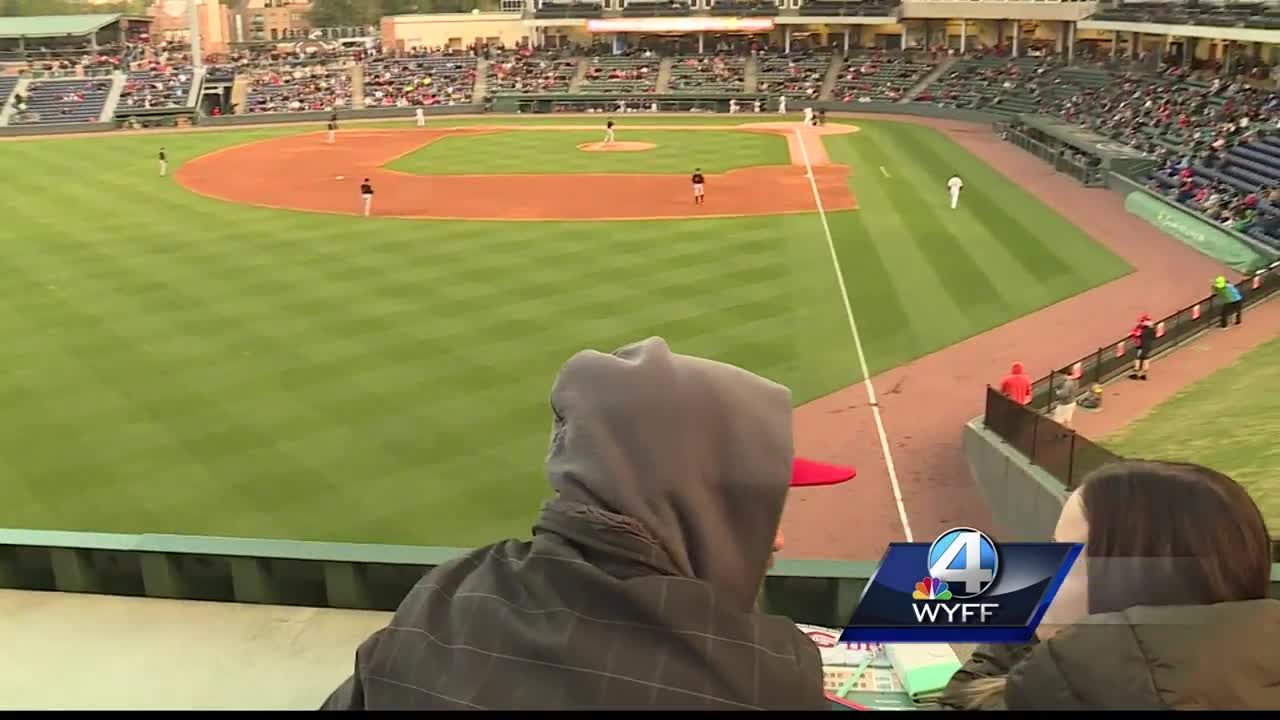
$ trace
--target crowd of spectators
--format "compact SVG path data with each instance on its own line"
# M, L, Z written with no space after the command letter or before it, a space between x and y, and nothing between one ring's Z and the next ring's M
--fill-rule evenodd
M868 102L875 101L896 102L903 99L907 94L932 68L931 63L916 61L904 55L879 52L848 60L842 67L833 87L832 99L842 102Z
M347 68L331 68L320 65L302 67L265 70L260 70L254 74L245 110L250 113L316 111L351 108L350 72Z
M108 79L82 79L78 80L65 80L33 81L27 87L26 94L15 94L12 103L16 112L9 122L13 125L97 122L113 82Z
M832 59L831 53L819 51L805 53L779 54L761 53L757 56L758 72L758 91L772 95L784 95L792 98L819 99Z
M627 56L608 56L591 58L585 75L583 87L590 92L625 93L653 93L656 89L660 60L650 52Z
M1132 73L1119 73L1106 84L1055 98L1046 94L1041 100L1040 109L1162 158L1172 152L1189 150L1195 153L1218 152L1280 120L1280 98L1274 91L1262 90L1240 82L1227 82L1216 78L1208 83Z
M489 59L487 81L489 92L517 92L540 93L567 91L578 68L579 60L569 55L557 52L536 52L528 48L522 48L516 51L499 53Z
M718 54L714 55L681 56L674 58L669 89L678 92L717 91L739 93L744 89L746 59L740 56Z
M365 64L364 87L365 107L403 107L465 104L470 102L476 81L476 59L470 56L456 55L444 55L372 60Z
M128 75L118 104L127 108L168 108L185 106L188 102L192 91L193 77L193 70L189 65L171 66L158 62L148 62L145 68L132 70Z

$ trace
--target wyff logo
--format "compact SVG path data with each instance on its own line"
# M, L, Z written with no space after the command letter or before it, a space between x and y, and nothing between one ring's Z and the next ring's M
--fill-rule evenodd
M1007 543L998 547L985 532L963 526L943 533L931 543L892 543L870 581L841 638L841 642L1026 642L1030 638L1080 549L1079 545L1052 543Z
M929 575L915 585L911 599L940 602L977 597L992 586L999 570L999 557L995 544L984 534L972 528L955 528L938 537L930 547L927 557ZM996 607L993 603L918 604L913 608L917 622L937 623L940 618L953 623L958 612L962 619L976 616L981 624L987 622ZM955 584L957 590L952 593L951 584Z

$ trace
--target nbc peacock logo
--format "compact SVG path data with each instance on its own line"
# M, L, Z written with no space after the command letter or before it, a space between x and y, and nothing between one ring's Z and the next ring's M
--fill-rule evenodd
M947 601L952 599L952 594L947 583L936 578L927 576L915 584L915 588L912 594L913 600Z

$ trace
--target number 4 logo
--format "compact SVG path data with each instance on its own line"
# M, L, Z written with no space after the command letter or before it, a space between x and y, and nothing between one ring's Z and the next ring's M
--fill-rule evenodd
M994 581L998 571L998 556L995 545L984 533L971 528L956 528L940 535L931 546L928 553L929 575L949 584L956 598L974 597L985 591Z

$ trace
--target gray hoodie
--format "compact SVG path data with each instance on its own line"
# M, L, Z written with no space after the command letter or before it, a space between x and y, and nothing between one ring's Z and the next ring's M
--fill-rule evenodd
M579 709L587 708L826 709L821 663L816 647L788 619L761 614L753 608L788 488L792 458L790 393L784 388L732 366L671 353L664 341L654 338L609 354L585 350L566 362L552 390L553 430L545 471L557 496L543 507L531 541L510 540L481 548L428 573L403 602L391 624L360 646L353 676L326 701L325 708L462 708Z

